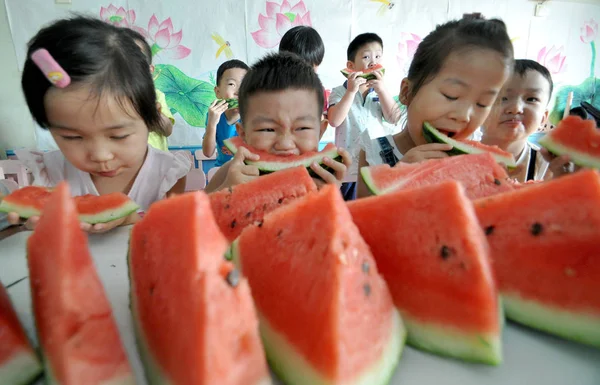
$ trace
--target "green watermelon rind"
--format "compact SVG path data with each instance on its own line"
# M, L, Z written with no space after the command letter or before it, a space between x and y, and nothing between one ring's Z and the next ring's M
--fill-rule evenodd
M500 330L498 333L480 332L464 332L454 327L450 327L423 322L414 318L403 312L401 314L408 331L407 344L418 349L430 352L437 355L455 358L463 361L487 364L496 366L502 363L502 351L501 330L504 322L504 318L501 305L499 308L499 322Z
M331 150L319 152L312 156L298 161L292 162L276 161L278 162L254 161L246 160L245 163L249 165L253 165L257 167L262 175L290 168L301 166L307 168L311 177L318 177L310 167L311 163L317 163L324 167L328 171L332 170L328 167L323 165L323 158L328 157L338 162L342 162L342 158L339 154L337 148L332 148ZM225 140L224 144L234 155L237 151L237 147L229 140Z
M239 100L234 98L230 98L228 99L217 99L217 102L220 102L224 100L228 105L228 110L232 109L239 108Z
M591 168L600 169L600 158L589 155L568 147L559 143L554 141L549 135L544 135L538 142L540 145L556 156L567 155L569 156L569 160L575 164L582 167L587 167Z
M269 364L274 373L288 385L329 385L333 383L325 379L313 370L308 362L294 350L284 337L273 329L258 310L260 332ZM406 331L398 312L394 307L392 325L391 336L381 358L369 368L362 373L359 378L348 380L345 384L358 385L384 385L390 383L400 359L406 338Z
M439 131L427 122L423 122L423 136L428 143L437 143L448 144L454 147L450 150L445 152L450 155L455 155L476 154L488 152L482 149L471 146L468 144L450 138ZM502 163L509 168L515 168L517 164L512 156L509 157L489 152L498 163Z
M131 200L119 207L107 210L92 215L88 214L79 214L78 216L81 222L83 222L91 224L104 223L119 219L128 216L140 208L134 201ZM0 204L0 212L4 212L8 213L13 212L17 213L22 218L26 219L35 216L40 216L41 214L40 210L27 206L25 206L3 200Z
M317 385L325 385L329 384L310 368L310 364L295 352L293 348L286 342L284 337L275 331L257 309L261 337L270 367L280 379L291 385L302 385L306 384ZM393 327L388 345L382 359L375 364L372 368L368 370L358 379L347 383L354 385L380 385L388 384L393 376L401 356L407 336L407 330L398 311L394 308L392 315L393 319L392 323ZM238 270L243 271L242 263L239 253L238 239L231 244L232 261Z
M368 81L369 80L377 79L376 78L376 76L372 73L363 73L363 74L356 76L363 78ZM348 78L350 75L352 73L344 70L340 70L340 71L344 77ZM379 70L382 74L385 74L385 68L383 68Z
M36 354L32 351L23 350L23 351L16 354L9 360L0 365L0 384L23 385L29 384L42 375L43 371L43 366Z
M373 195L381 195L384 191L378 188L376 183L371 174L370 170L371 169L367 166L360 168L360 173L363 180L365 184L369 190Z
M534 300L524 298L520 295L516 293L502 292L504 307L507 318L524 325L565 339L600 348L600 315L585 314L584 312L578 313L559 308L548 304L544 304Z

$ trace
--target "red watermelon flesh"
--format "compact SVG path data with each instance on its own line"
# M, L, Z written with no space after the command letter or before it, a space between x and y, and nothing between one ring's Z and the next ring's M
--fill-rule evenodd
M395 303L407 325L409 344L422 349L467 360L493 364L501 363L501 314L496 287L489 262L488 247L484 233L480 227L472 205L461 186L455 181L446 181L439 184L362 199L347 203L353 219L371 250L379 268L387 283Z
M219 230L211 211L209 199L204 192L193 192L154 203L142 220L134 225L130 238L129 261L132 309L138 346L150 384L198 384L241 385L270 384L269 374L258 332L258 322L247 282L233 269L233 265L222 258L229 244Z
M323 164L323 158L327 157L334 160L341 161L341 157L338 153L337 148L333 143L328 143L322 151L306 152L300 155L276 155L263 151L258 150L246 144L242 138L237 136L225 140L224 143L229 150L235 155L239 147L245 147L252 153L259 155L259 161L254 161L246 160L245 164L254 165L260 170L261 174L265 174L299 166L309 168L312 163L320 164L327 169L329 168ZM309 173L314 177L316 176L310 168Z
M68 185L62 181L51 195L35 230L28 240L27 247L33 310L41 351L45 358L48 382L66 385L90 384L136 384L108 301L89 252L86 234L81 230L74 203L69 193Z
M8 294L4 286L0 284L0 383L5 384L26 384L30 383L42 373L42 366L35 352L31 346L23 328L12 305Z
M462 183L466 190L467 196L471 199L476 199L514 190L514 185L509 179L505 169L499 165L489 153L461 155L440 159L434 159L419 163L417 167L412 165L409 169L402 165L400 171L395 171L395 166L389 174L383 166L378 166L371 172L371 167L360 169L363 179L373 194L383 194L401 189L413 188L438 183L447 180L455 180Z
M249 281L259 316L261 333L272 368L288 384L386 384L391 376L401 353L405 332L386 285L381 277L368 247L361 237L337 188L329 184L318 193L310 195L266 215L263 222L246 228L232 247L234 258Z
M262 220L265 214L308 194L317 191L317 186L304 167L297 167L263 176L255 180L213 193L209 195L213 213L221 231L229 241L235 240L246 226L254 222Z
M118 192L99 196L89 194L87 195L74 197L76 208L79 215L80 221L92 224L99 223L104 223L124 217L136 211L140 207L126 195ZM52 190L48 188L39 186L27 186L14 191L3 199L0 203L0 211L7 212L17 212L21 218L28 218L34 216L39 216L42 212L44 207L50 198Z
M587 170L508 193L476 201L475 205L480 222L488 236L492 258L507 317L519 322L566 338L600 347L600 175L595 171Z
M574 163L583 167L587 167L600 169L600 129L597 128L594 120L585 120L578 116L570 115L561 121L556 128L552 130L546 135L539 140L540 145L546 148L552 153L556 155L569 155L570 160Z

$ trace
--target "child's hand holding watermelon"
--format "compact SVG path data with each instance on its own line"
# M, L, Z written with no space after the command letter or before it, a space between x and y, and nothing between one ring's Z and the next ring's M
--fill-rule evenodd
M426 144L414 147L407 152L403 157L401 161L405 163L417 163L426 160L431 159L435 159L444 158L450 156L445 152L452 149L452 146L448 144L434 143Z
M352 162L350 154L345 150L341 148L337 148L338 154L341 158L341 162L327 157L323 158L323 164L325 167L315 162L310 165L310 169L320 178L313 178L313 179L319 188L327 184L334 184L340 186L345 178L348 168L351 166Z
M544 159L549 163L548 167L548 171L543 179L547 180L569 174L574 172L580 169L580 167L573 164L570 160L568 155L557 156L551 153L547 149L543 148L539 150Z
M261 174L257 166L244 164L246 160L257 161L260 157L256 154L251 153L247 148L240 147L235 154L231 161L226 164L215 174L213 178L219 180L219 179L223 180L219 187L214 191L218 191L223 189L232 187L236 185L245 183L255 179Z

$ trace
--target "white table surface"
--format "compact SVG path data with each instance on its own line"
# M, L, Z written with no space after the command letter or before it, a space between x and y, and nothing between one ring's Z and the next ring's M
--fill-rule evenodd
M497 367L464 363L460 361L438 357L406 346L391 385L485 385L600 385L600 349L595 349L540 333L508 322L503 336L504 363ZM124 227L106 234L89 236L91 251L100 276L112 306L118 327L132 366L136 372L139 384L145 384L141 365L135 345L129 308L129 289L126 260L127 243L130 227ZM0 280L4 285L8 285L28 275L25 258L25 247L29 232L21 232L0 242ZM28 278L10 287L8 291L19 316L31 338L35 340Z

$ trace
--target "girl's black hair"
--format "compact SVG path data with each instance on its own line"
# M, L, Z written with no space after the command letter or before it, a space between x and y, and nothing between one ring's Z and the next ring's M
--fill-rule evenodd
M282 91L290 89L295 90L306 90L314 92L318 107L315 111L316 116L320 118L324 105L324 90L321 82L314 70L307 62L297 55L287 52L268 54L256 62L245 75L239 90L239 108L242 123L247 113L247 107L249 98L254 95L263 92L273 92Z
M308 62L311 66L320 66L324 58L325 48L322 38L316 30L309 26L300 25L292 28L285 33L280 41L279 52L290 52L296 54Z
M499 53L505 61L507 68L512 69L514 59L513 48L504 22L498 19L485 19L479 14L467 14L460 20L455 20L437 26L435 30L425 37L419 45L412 60L407 77L411 84L410 94L414 97L420 88L438 74L446 60L452 53L474 49L489 49Z
M124 110L129 103L144 121L149 130L164 134L160 124L160 118L156 103L156 93L146 58L132 37L130 32L97 19L81 16L58 20L40 30L30 41L22 77L22 87L31 114L41 127L48 128L49 124L44 105L45 94L52 85L39 68L31 59L31 55L38 49L45 48L71 78L71 83L89 83L92 88L92 96L98 98L106 91L115 96Z

